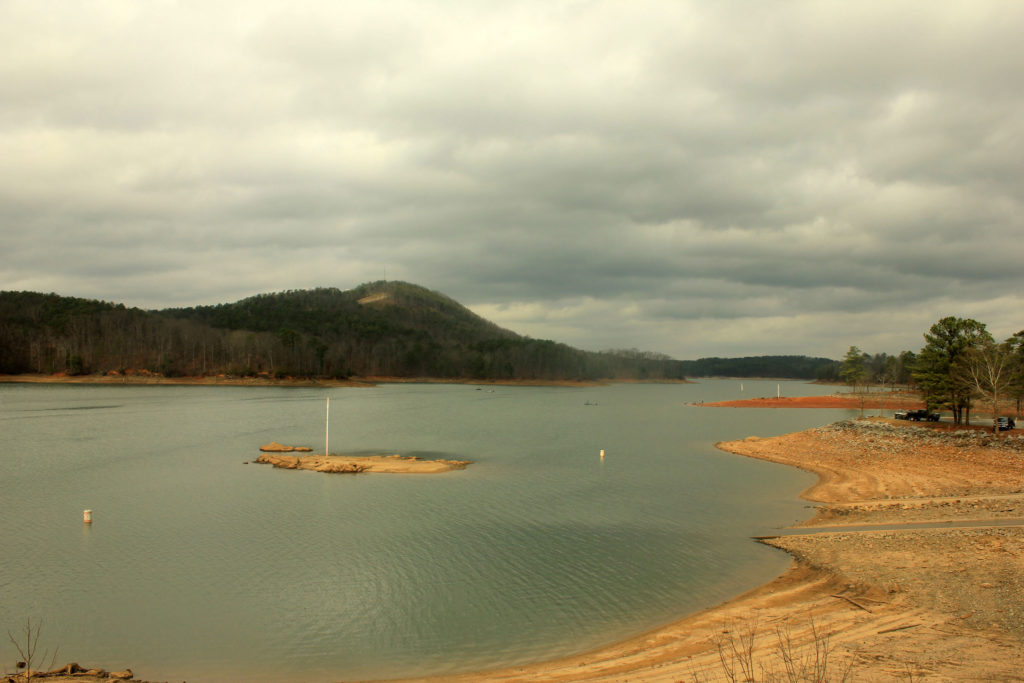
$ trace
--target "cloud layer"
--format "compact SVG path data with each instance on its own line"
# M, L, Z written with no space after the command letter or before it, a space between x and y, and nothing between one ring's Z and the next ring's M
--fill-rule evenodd
M396 2L314 3L124 1L49 6L25 1L0 5L0 288L53 291L149 308L230 301L259 292L319 286L347 287L388 276L441 290L505 327L587 348L639 347L680 357L791 352L840 357L851 343L873 352L918 349L926 327L944 315L976 317L1000 337L1021 330L1024 160L1024 8L1001 0L961 2Z

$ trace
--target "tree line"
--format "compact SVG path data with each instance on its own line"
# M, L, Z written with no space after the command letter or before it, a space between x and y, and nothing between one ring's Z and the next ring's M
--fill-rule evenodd
M1020 415L1024 398L1024 330L1002 341L996 341L984 324L972 319L949 316L938 320L924 335L925 344L918 353L904 351L896 357L883 354L870 355L852 345L841 362L839 373L843 381L855 387L871 383L886 385L912 385L919 389L929 410L950 410L955 424L970 424L971 407L977 402L989 407L994 415L999 415L1001 401L1014 399L1016 413Z
M0 373L91 374L146 372L168 376L256 376L308 378L345 378L356 376L572 380L617 379L684 379L681 363L660 354L581 351L564 344L521 336L483 319L445 295L403 282L376 282L345 291L329 288L263 294L228 304L147 311L114 303L30 292L0 292Z
M682 361L684 373L691 377L782 378L797 379L820 380L828 381L838 379L839 362L828 358L791 355L784 356L764 356L733 358L723 358L713 357Z

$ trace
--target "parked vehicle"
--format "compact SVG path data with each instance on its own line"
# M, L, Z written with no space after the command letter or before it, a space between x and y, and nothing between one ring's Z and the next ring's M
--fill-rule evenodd
M1015 428L1015 422L1014 418L1010 417L999 417L994 420L995 427L996 425L999 431L1004 431L1011 430Z
M903 411L899 411L894 414L894 418L897 419L913 421L927 421L936 422L940 420L940 414L936 412L930 412L926 409L916 409L918 410Z

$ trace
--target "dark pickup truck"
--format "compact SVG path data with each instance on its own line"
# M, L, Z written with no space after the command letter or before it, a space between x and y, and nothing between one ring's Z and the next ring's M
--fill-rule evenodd
M1013 430L1015 427L1015 419L1011 417L999 417L994 420L994 423L998 430L1001 431Z
M916 409L918 410L903 411L899 411L894 414L894 418L897 419L913 421L927 421L936 422L940 420L940 414L936 412L930 412L925 409Z

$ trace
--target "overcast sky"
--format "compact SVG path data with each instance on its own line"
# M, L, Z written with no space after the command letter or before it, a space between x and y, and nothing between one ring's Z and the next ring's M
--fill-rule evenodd
M0 289L43 291L149 308L230 302L261 292L330 286L346 289L387 276L441 291L505 328L590 349L635 347L681 358L787 353L841 357L852 343L869 352L918 350L927 327L945 315L977 318L999 339L1024 328L1024 5L1006 0L809 2L720 1L282 2L209 0L78 2L0 0Z

